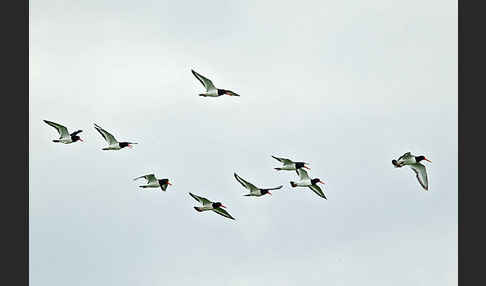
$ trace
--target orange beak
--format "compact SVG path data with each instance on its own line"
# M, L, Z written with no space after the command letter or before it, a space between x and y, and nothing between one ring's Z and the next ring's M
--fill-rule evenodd
M226 208L226 206L222 205L221 206L222 208Z
M325 184L323 181L319 180L319 183L324 184Z
M270 195L273 195L268 191L267 193Z
M433 162L424 157L424 161L425 160L432 163Z

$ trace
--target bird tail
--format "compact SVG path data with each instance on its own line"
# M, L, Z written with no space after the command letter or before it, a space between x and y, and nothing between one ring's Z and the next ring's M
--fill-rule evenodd
M194 207L194 208L196 211L200 212L203 210L199 207Z
M290 180L290 184L292 187L296 187L297 185L295 182L291 181Z
M283 169L281 168L273 168L278 171Z
M53 142L58 143L61 141L59 140L52 140Z

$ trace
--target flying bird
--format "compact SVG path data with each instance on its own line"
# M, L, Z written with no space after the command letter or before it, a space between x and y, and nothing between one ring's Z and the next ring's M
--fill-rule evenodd
M96 124L94 124L95 128L102 136L108 144L108 147L102 148L102 150L119 150L126 147L133 148L132 144L137 144L139 143L127 142L118 142L113 135L108 132Z
M208 97L218 97L225 94L231 96L241 96L230 90L220 89L216 88L212 82L212 81L208 79L191 69L192 72L195 77L202 83L206 90L206 92L198 95Z
M46 120L43 120L45 123L55 128L59 134L60 138L56 140L52 140L53 142L58 143L70 144L75 142L78 141L84 142L77 134L81 133L82 131L83 130L78 130L70 134L69 135L68 129L64 126L60 124L50 121Z
M199 212L207 211L211 210L222 216L235 220L228 212L223 209L223 208L227 208L220 202L213 202L203 197L198 196L193 194L189 192L190 195L197 201L202 204L202 207L194 207L195 210Z
M163 190L161 191L166 191L168 185L172 185L167 178L163 179L157 179L154 174L147 174L149 175L145 175L135 178L134 180L140 179L143 178L147 180L147 181L146 185L142 185L138 187L145 188L157 188L159 187Z
M410 153L412 152L408 152L398 158L398 160L392 159L392 163L396 168L400 168L406 165L410 166L410 167L414 172L419 183L427 192L428 188L428 181L426 169L424 165L420 163L423 160L430 162L425 156L415 156Z
M266 194L271 195L270 190L276 190L282 188L283 186L281 185L277 187L273 188L258 188L254 185L247 181L242 178L235 173L234 174L234 175L237 181L247 189L251 192L250 193L243 196L254 196L258 197L262 196Z
M295 162L289 159L276 157L277 156L271 156L275 159L284 164L283 165L281 168L273 168L278 171L281 170L296 171L301 168L305 168L310 170L311 169L307 166L305 166L309 163L303 162Z
M321 189L317 184L318 183L324 184L325 183L318 178L311 179L306 171L302 169L298 169L297 172L300 178L300 181L296 182L291 181L290 183L292 187L308 187L313 191L319 196L327 200L326 196L325 195Z

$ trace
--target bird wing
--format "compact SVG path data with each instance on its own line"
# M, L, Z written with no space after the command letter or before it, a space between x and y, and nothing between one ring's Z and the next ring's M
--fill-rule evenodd
M189 192L190 195L197 201L204 205L210 204L213 203L209 200L203 197L198 196L193 194Z
M240 95L232 91L228 90L226 90L226 93L232 96L240 96Z
M419 163L414 163L416 164L410 165L411 169L415 172L417 178L421 186L426 190L428 190L428 180L425 166Z
M406 153L399 157L397 161L400 161L402 159L406 159L412 156L411 153L412 152L406 152Z
M308 187L310 188L310 189L316 193L316 194L325 199L327 199L324 193L320 187L314 184Z
M297 172L299 176L301 181L306 180L310 180L310 179L307 172L301 168L297 170Z
M259 189L257 187L243 179L235 173L234 174L234 175L237 181L245 187L245 188L250 190L251 191L258 191Z
M270 188L260 189L263 191L264 190L268 191L271 190L275 190L280 189L284 186L282 185L280 185L280 186L272 188Z
M203 76L199 74L193 70L191 70L193 74L203 85L206 89L208 91L216 88L212 82L212 81Z
M118 142L113 135L108 132L96 124L94 124L95 128L102 136L108 144L109 145L113 145L118 144Z
M152 183L156 181L157 181L157 180L154 174L147 174L149 175L144 175L136 178L133 180L141 179L139 178L144 178L146 179L148 184Z
M284 158L280 158L275 156L272 156L272 157L285 165L291 164L294 163L292 160Z
M71 137L70 136L68 131L66 127L57 123L51 121L45 120L43 120L44 122L53 127L56 129L60 136L60 139L67 138Z
M221 208L216 208L214 209L213 210L213 211L225 217L235 220L235 218L234 218L225 210Z

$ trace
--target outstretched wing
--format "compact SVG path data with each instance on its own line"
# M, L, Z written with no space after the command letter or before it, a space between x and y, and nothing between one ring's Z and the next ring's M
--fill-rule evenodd
M118 143L118 142L113 135L108 132L96 124L94 124L95 128L102 136L108 144L109 145L114 145Z
M234 174L234 175L237 181L247 189L251 191L258 191L259 189L257 187L250 183L245 180L239 176L235 173Z
M406 159L412 156L411 153L412 152L406 152L406 153L399 157L397 161L399 161L403 159Z
M43 120L45 123L55 128L59 134L60 135L60 139L69 138L70 136L68 131L66 127L57 123L51 121L45 120Z
M228 212L221 208L216 208L214 209L213 210L213 211L225 217L235 220L236 219L232 217Z
M326 196L325 195L320 187L314 184L308 187L313 191L319 196L327 200Z
M226 90L226 94L233 96L240 96L240 95L232 91L228 90Z
M191 70L193 74L203 85L206 89L207 91L211 90L216 89L216 88L212 82L212 81L194 71L194 70L191 69Z
M417 164L410 165L411 169L415 172L417 178L421 186L427 191L428 189L428 180L425 166L419 163L415 163Z
M144 175L136 178L133 180L141 179L139 178L144 178L146 179L148 184L156 182L157 180L154 174L147 174L149 175Z
M280 185L280 186L272 188L268 188L260 189L263 191L275 190L280 189L284 186L282 185Z
M213 203L209 200L203 197L198 196L193 194L189 192L190 195L197 201L204 205L210 204Z
M292 160L284 158L280 158L272 155L272 157L285 165L291 164L294 163Z
M304 169L300 168L301 169L297 169L297 172L300 178L300 180L310 180L310 179L307 172Z

